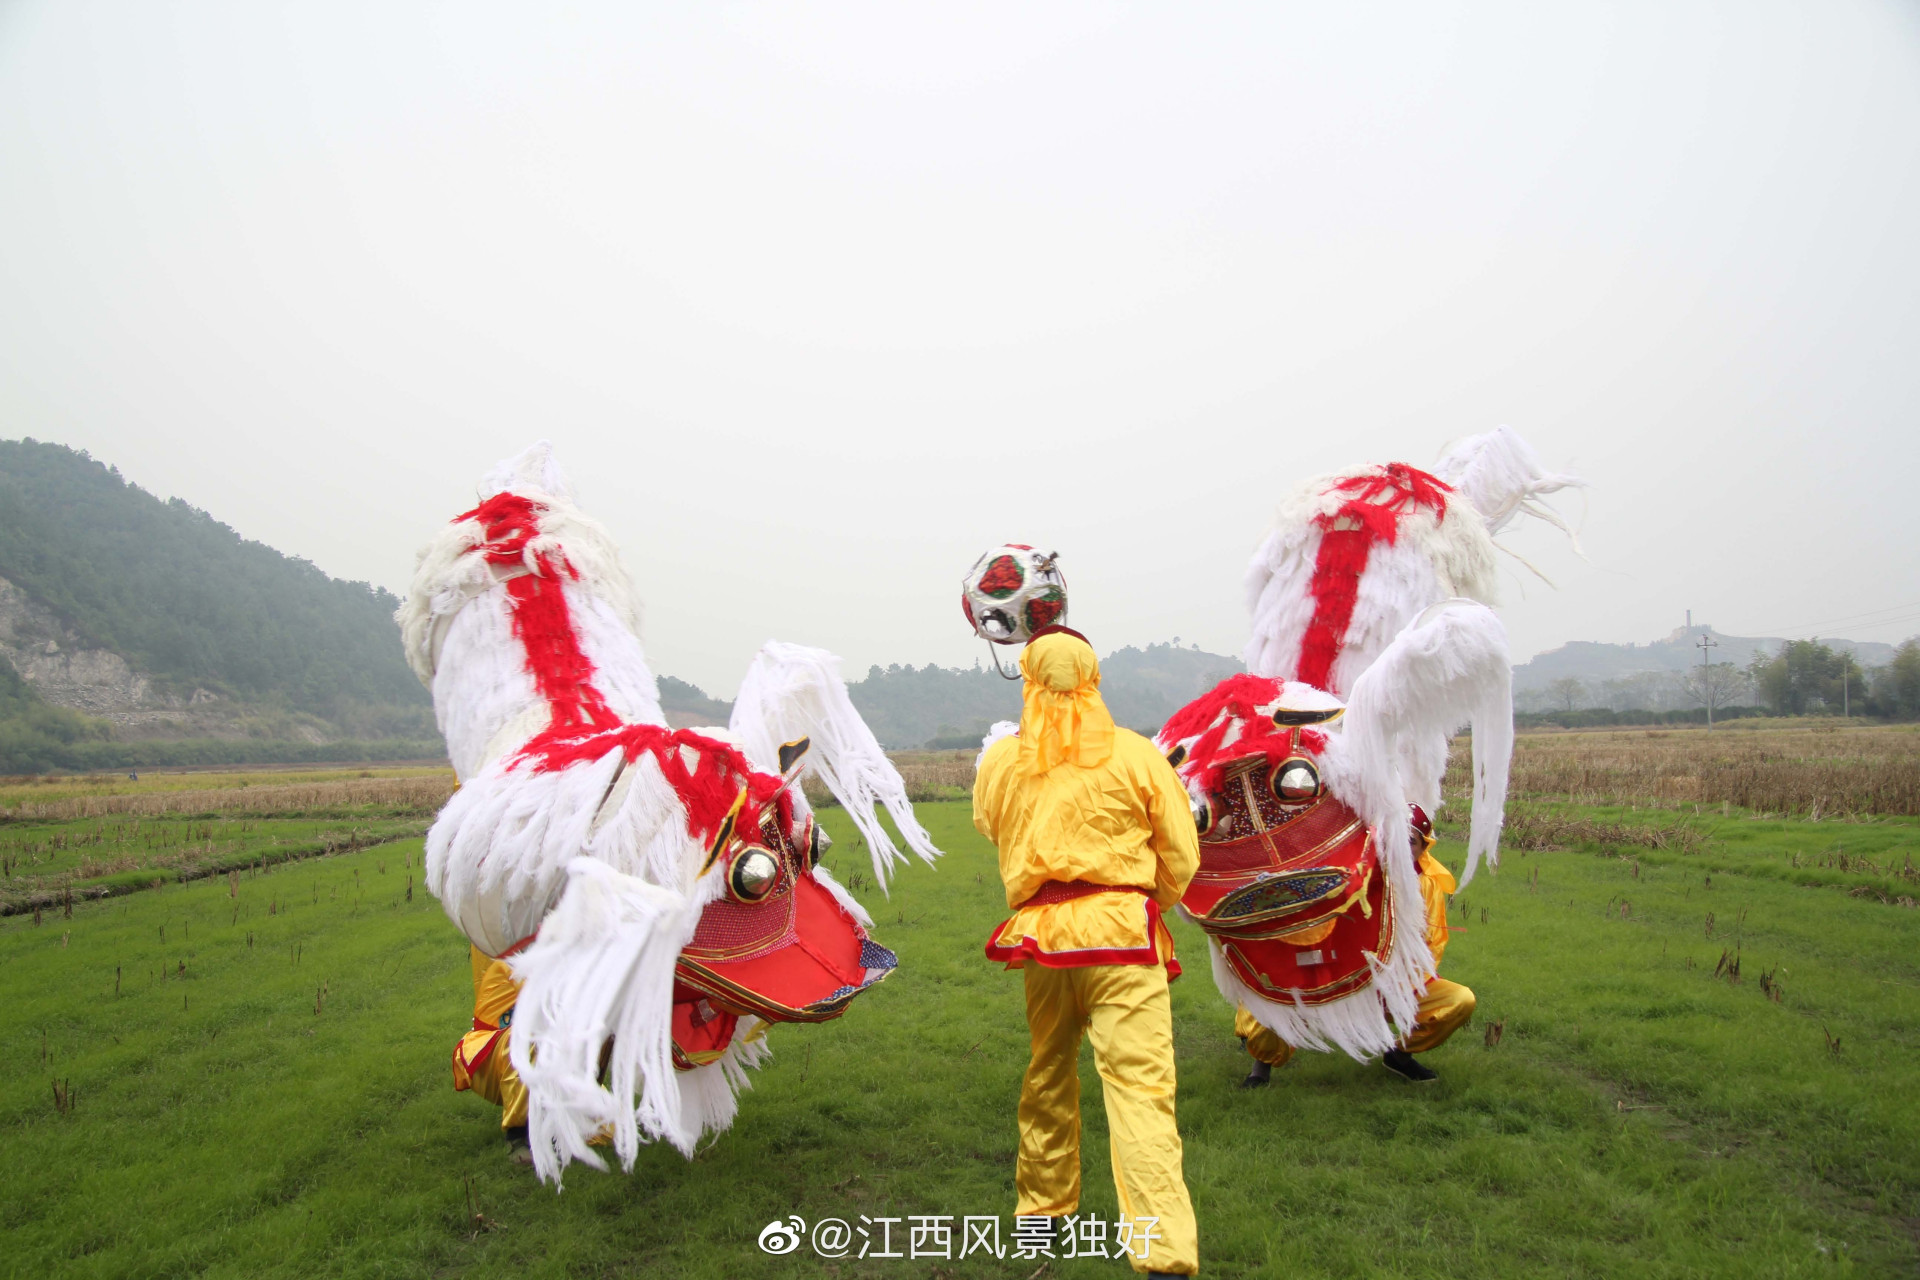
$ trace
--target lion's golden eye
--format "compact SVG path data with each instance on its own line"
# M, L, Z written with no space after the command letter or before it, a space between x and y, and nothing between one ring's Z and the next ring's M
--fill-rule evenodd
M1321 792L1321 782L1317 769L1311 761L1303 757L1290 757L1275 766L1271 778L1271 788L1275 797L1285 803L1303 803L1317 798Z
M752 903L764 899L774 886L779 874L779 862L769 850L759 846L748 846L733 857L728 872L728 885L732 895L741 902Z

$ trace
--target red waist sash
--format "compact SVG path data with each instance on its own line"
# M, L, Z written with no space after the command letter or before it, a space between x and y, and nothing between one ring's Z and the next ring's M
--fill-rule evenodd
M1114 886L1077 880L1069 882L1047 881L1018 907L1053 905L1104 892L1124 892L1145 895L1148 891L1135 886Z

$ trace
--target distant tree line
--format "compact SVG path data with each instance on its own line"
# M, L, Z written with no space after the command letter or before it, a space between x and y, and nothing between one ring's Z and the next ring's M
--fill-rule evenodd
M871 666L864 679L849 683L849 697L882 745L896 748L977 745L993 721L1019 718L1021 707L1020 683L1006 681L982 665L967 669L893 664L887 667Z
M662 675L656 679L662 709L671 712L684 712L701 717L706 725L723 726L729 722L733 703L710 697L698 687L674 677Z
M1848 714L1896 720L1920 719L1920 637L1899 644L1890 663L1863 669L1851 654L1815 640L1787 641L1774 653L1758 655L1743 669L1730 663L1708 664L1680 673L1642 673L1641 682L1661 686L1663 706L1621 705L1605 696L1618 693L1619 680L1604 682L1596 689L1571 676L1559 678L1534 695L1535 709L1516 716L1521 724L1556 724L1568 727L1705 721L1710 706L1715 720L1755 715Z
M1872 713L1903 720L1920 719L1920 638L1910 639L1897 647L1894 658L1887 664L1870 672L1869 706Z
M850 697L882 744L896 748L975 748L995 720L1018 720L1022 706L1020 681L1004 679L982 663L970 669L896 664L885 668L872 666L864 679L849 684ZM1117 723L1151 735L1176 710L1223 679L1244 669L1238 660L1180 644L1176 636L1174 642L1122 648L1102 658L1102 695ZM1019 660L1019 650L1011 647L1000 654L1009 669Z
M1894 659L1882 668L1862 669L1850 653L1838 652L1816 640L1786 642L1772 657L1756 656L1747 670L1763 703L1778 714L1802 714L1843 711L1892 718L1912 718L1920 713L1920 689L1910 689L1904 698L1901 692L1902 671L1911 687L1920 676L1920 640L1910 640L1896 649Z
M1661 710L1594 708L1567 710L1515 712L1515 724L1521 728L1558 727L1571 729L1639 726L1705 724L1707 717L1705 707ZM1717 709L1714 713L1715 724L1731 720L1771 716L1771 712L1765 707L1742 705Z

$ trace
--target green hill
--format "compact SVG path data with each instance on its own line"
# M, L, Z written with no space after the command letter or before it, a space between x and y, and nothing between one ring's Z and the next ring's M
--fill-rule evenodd
M404 662L391 616L399 602L392 594L363 582L337 581L308 562L252 541L177 498L165 502L122 479L118 471L64 445L0 440L0 572L94 647L118 653L147 675L160 694L190 697L195 688L275 702L328 719L348 719L356 706L426 708L430 701Z
M344 739L406 741L416 753L438 753L430 699L406 666L391 615L399 601L384 589L331 578L312 564L255 542L179 499L164 501L127 482L117 470L65 446L26 440L0 441L0 653L14 678L0 694L1 732L0 768L112 766L142 753L75 750L110 736L121 743L189 737L253 742L250 758L274 740L306 749ZM49 719L52 702L71 711Z

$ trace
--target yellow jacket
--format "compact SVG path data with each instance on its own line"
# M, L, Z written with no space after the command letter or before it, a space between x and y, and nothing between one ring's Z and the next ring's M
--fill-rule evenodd
M1173 943L1158 913L1177 904L1198 866L1198 839L1186 791L1164 757L1142 736L1116 727L1110 755L1096 767L1063 762L1040 775L1022 769L1019 739L1002 739L984 754L973 791L975 827L998 847L1000 871L1014 915L997 929L987 954L1018 968L1029 957L1053 968L1103 963L1170 963ZM1144 893L1100 893L1045 905L1022 906L1049 881L1135 888Z
M1047 881L1077 881L1142 888L1166 910L1176 905L1198 867L1198 838L1185 788L1159 751L1145 737L1116 727L1112 755L1096 768L1062 764L1039 776L1020 772L1017 737L999 740L984 754L974 786L974 820L977 830L998 847L1000 869L1009 907L1019 907Z

